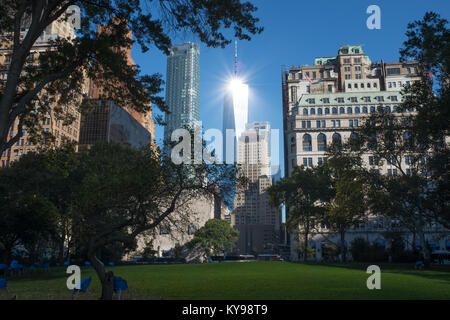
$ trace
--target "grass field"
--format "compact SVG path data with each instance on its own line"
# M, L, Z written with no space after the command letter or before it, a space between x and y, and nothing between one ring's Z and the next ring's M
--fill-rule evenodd
M311 264L280 262L247 262L245 263L223 263L195 265L164 265L120 266L109 268L117 275L126 279L132 295L126 294L122 298L129 299L254 299L260 300L275 299L450 299L450 267L435 268L425 271L414 271L411 265L381 265L381 290L367 290L366 281L369 275L365 271L369 264ZM48 272L26 275L20 278L8 277L8 284L10 292L17 295L17 299L71 299L71 293L66 287L67 275L65 269L55 267ZM87 295L80 294L79 299L97 299L100 295L100 283L92 268L82 267L82 279L93 274L93 279ZM0 292L0 299L5 299L5 294Z

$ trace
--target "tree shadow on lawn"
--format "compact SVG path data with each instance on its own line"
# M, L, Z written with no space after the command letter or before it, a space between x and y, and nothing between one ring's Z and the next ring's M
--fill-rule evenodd
M429 269L423 270L416 270L413 263L379 263L375 262L369 263L353 263L355 262L347 263L319 262L292 262L313 266L321 266L326 267L341 268L361 271L366 272L368 266L373 265L379 266L382 272L386 272L393 273L423 277L428 279L432 279L442 281L450 282L450 265L432 265Z

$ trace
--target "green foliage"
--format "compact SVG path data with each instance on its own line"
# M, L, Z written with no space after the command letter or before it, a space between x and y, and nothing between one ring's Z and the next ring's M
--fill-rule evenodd
M5 247L5 255L2 260L6 263L14 247L20 244L24 245L29 248L33 247L42 240L49 240L56 229L56 225L58 213L54 205L46 199L32 194L25 194L19 195L15 194L10 197L2 195L2 201L0 205L0 241Z
M323 247L322 248L322 252L323 260L326 261L332 261L334 262L338 260L338 257L340 250L339 246L333 243L322 243Z
M290 231L299 232L303 235L303 259L306 260L307 256L307 250L306 248L310 232L322 219L326 211L326 204L330 201L333 196L334 191L331 178L330 173L325 166L321 166L312 168L306 168L302 166L295 168L290 177L284 178L275 184L268 188L269 198L269 203L272 207L279 208L284 204L287 209L287 215L286 222L287 226Z
M388 257L388 253L386 252L385 247L381 246L376 243L371 244L366 240L362 238L355 238L351 243L351 253L354 261L361 262L378 262L387 261Z
M315 256L315 249L312 248L311 245L308 244L306 247L306 257L309 258L314 258ZM304 255L304 249L305 247L302 239L298 243L297 251L299 255L303 257Z
M222 254L224 250L232 249L235 245L238 239L239 235L239 231L232 228L228 222L224 220L214 219L209 219L205 224L205 225L195 232L194 238L190 242L188 246L190 249L200 248L204 251L206 255L210 255L214 254L217 255Z

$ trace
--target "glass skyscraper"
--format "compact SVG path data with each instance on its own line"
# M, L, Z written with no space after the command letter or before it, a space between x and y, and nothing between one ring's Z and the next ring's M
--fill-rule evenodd
M179 128L196 126L200 119L200 66L199 62L200 54L200 48L198 44L190 42L178 45L171 48L167 61L166 90L166 102L169 108L170 114L166 114L166 125L164 133L164 137L165 141L170 141L171 135L174 130Z
M223 157L223 161L229 164L235 162L236 158L236 141L245 130L245 127L248 121L248 86L237 79L233 79L230 84L228 89L225 95L223 113ZM227 130L232 130L235 137L231 136L227 137ZM227 151L227 140L230 147L234 146ZM229 154L234 152L234 155ZM228 152L229 156L227 156Z

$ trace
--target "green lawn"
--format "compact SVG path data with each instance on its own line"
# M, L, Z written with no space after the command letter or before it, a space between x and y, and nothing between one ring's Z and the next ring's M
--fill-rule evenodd
M160 265L138 266L120 266L109 268L117 275L126 279L133 296L125 295L126 299L261 299L450 299L450 268L435 268L425 271L414 271L411 265L381 265L381 290L367 290L366 281L369 275L365 271L369 264L311 264L280 262L248 262L244 263L223 263L196 265ZM54 268L49 271L17 278L8 278L9 291L20 299L70 299L71 293L66 287L67 276L64 268ZM82 267L82 279L93 274L93 280L89 289L89 295L80 295L80 299L97 299L100 294L100 284L92 268ZM5 298L4 293L0 293L0 299Z

